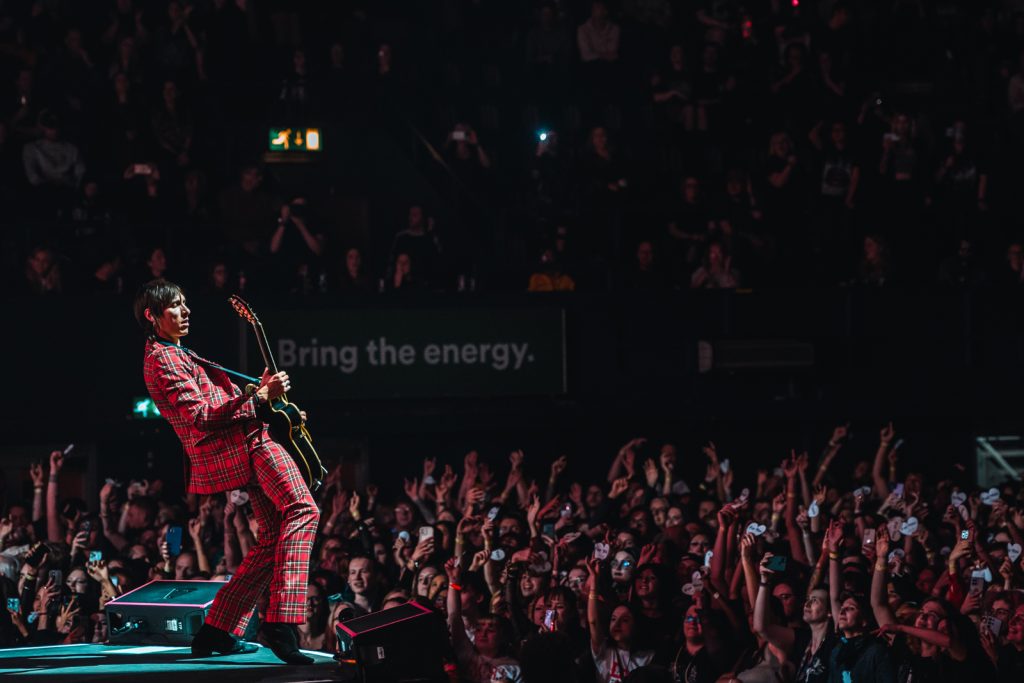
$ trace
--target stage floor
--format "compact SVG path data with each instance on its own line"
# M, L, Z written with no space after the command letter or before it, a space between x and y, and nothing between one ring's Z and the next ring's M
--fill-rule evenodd
M195 658L188 647L80 644L70 645L0 649L0 677L28 677L35 681L144 681L148 683L195 683L200 681L282 683L305 683L346 680L338 663L325 653L302 651L315 659L315 664L304 666L290 666L281 663L269 649L261 646L258 652L247 655Z

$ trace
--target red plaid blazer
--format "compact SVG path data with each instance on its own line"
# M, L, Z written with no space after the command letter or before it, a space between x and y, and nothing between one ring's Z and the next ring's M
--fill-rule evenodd
M243 394L226 373L198 362L201 358L182 348L161 343L151 338L145 344L144 377L149 392L160 412L171 424L182 443L186 456L185 480L188 492L206 494L239 488L249 483L252 476L250 452L267 439L263 423L256 416L254 399Z

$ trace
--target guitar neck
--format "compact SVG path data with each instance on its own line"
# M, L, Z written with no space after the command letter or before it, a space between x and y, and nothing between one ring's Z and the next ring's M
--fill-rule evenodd
M260 322L254 322L253 326L265 365L271 374L276 374L278 371L275 360L271 351L269 343L262 325Z

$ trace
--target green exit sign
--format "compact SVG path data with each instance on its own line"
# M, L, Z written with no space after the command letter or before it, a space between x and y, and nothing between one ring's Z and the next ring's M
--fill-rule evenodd
M299 128L271 127L269 131L269 151L276 152L318 152L322 151L322 138L320 129L303 127Z
M160 413L157 407L151 398L147 397L141 397L133 399L132 410L132 417L136 419L155 419L160 418Z

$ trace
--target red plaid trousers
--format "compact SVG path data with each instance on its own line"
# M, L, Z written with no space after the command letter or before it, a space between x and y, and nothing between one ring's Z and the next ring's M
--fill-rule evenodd
M252 453L252 463L255 485L248 487L249 497L258 526L257 542L247 555L230 581L218 591L206 622L242 637L258 599L269 589L270 597L266 617L267 621L299 624L304 622L308 575L312 550L319 519L319 511L295 464L285 450L274 442L267 441Z

